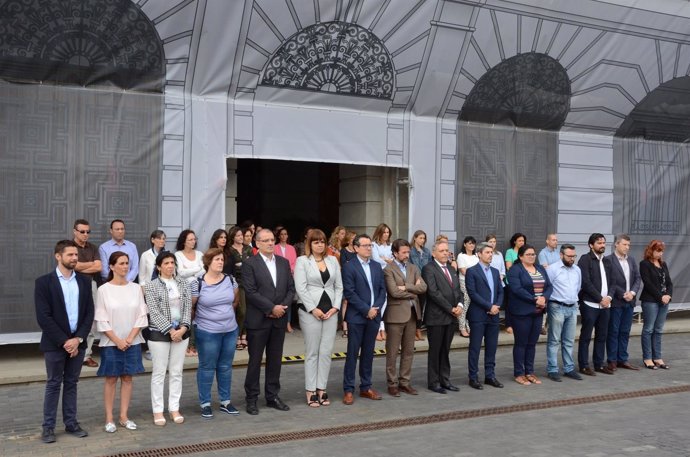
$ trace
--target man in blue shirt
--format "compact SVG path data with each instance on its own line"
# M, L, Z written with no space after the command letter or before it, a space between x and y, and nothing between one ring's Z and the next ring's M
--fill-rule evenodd
M547 235L546 241L546 245L540 252L538 256L538 263L546 269L552 264L556 263L561 260L558 249L558 239L557 234L551 233Z
M93 323L94 309L90 278L74 272L79 258L76 244L70 240L62 240L55 245L54 253L57 264L56 270L36 279L34 297L37 321L42 331L40 349L44 354L47 376L43 409L43 428L41 440L45 443L56 442L55 431L57 409L62 389L62 402L63 420L66 432L81 438L89 434L80 427L77 417L77 386L86 347L86 339Z
M138 269L139 257L136 245L129 241L125 240L125 225L123 221L119 219L114 219L110 225L110 231L112 239L105 242L100 245L99 250L102 268L101 275L104 281L106 281L110 270L109 263L109 259L112 254L117 251L125 252L129 257L129 271L127 275L127 280L134 283L137 279L139 271Z
M561 348L564 376L578 380L582 379L575 369L573 357L573 351L576 328L578 295L581 287L581 270L575 263L576 255L575 247L570 244L563 244L560 250L560 260L547 268L547 274L553 286L553 291L548 303L547 372L550 379L557 382L563 381L559 373L558 360L558 352Z

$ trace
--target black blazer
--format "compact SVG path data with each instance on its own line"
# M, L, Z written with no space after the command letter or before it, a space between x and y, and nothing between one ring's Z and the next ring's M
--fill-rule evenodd
M251 329L268 328L272 326L280 328L286 328L288 322L286 313L279 319L268 317L274 306L279 304L291 306L295 293L295 287L288 260L274 254L276 265L276 285L274 286L270 273L260 253L245 260L241 266L243 286L246 295L246 310L245 327Z
M75 272L79 291L78 314L77 328L75 332L71 332L62 289L56 272L54 271L36 279L35 284L34 298L37 322L42 330L40 345L40 350L44 352L53 351L64 351L63 345L70 338L78 337L84 340L79 346L80 349L86 349L86 340L92 326L94 318L94 306L91 285L91 277Z
M673 286L668 268L665 262L662 265L662 269L666 277L666 287L667 289L665 294L661 292L661 281L656 267L649 260L644 260L640 262L640 272L641 278L644 284L642 292L640 295L640 300L644 302L652 302L661 304L661 298L664 294L673 296Z
M602 281L598 258L591 250L579 259L578 265L581 270L582 278L582 283L579 298L582 301L587 301L596 303L600 303L602 299L601 292ZM614 297L615 285L612 269L612 263L610 257L606 256L603 259L604 269L606 273L608 296Z
M628 303L623 297L626 291L626 282L624 273L619 260L614 253L607 256L611 261L614 286L613 290L608 293L612 298L612 307L623 307L627 305L634 306L641 283L641 277L639 268L633 257L628 256L627 261L629 266L630 282L630 291L635 292L636 296Z
M456 322L457 318L452 313L452 308L456 307L458 304L462 305L464 301L464 296L460 288L459 280L456 270L447 262L447 266L453 285L450 285L442 269L433 258L422 270L422 277L427 285L427 290L426 303L424 311L424 321L426 325L448 325Z

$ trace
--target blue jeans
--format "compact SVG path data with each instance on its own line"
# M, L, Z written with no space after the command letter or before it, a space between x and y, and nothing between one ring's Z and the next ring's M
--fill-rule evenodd
M211 406L211 392L214 376L217 380L217 386L220 403L224 404L231 401L232 367L238 333L238 328L230 332L222 333L213 333L202 330L195 326L196 336L196 344L199 362L197 373L197 383L200 407Z
M662 352L661 345L663 329L668 311L668 305L663 305L653 302L642 302L643 327L641 337L643 359L648 360L650 359L655 360L662 359Z
M627 362L629 357L627 349L628 347L629 339L633 318L634 305L627 305L620 307L612 307L608 331L606 347L607 351L607 362L612 363Z
M548 331L547 342L547 372L555 374L559 373L558 362L558 353L560 348L563 365L563 370L565 374L575 370L573 355L574 342L577 320L577 306L566 307L556 303L548 302L547 324Z

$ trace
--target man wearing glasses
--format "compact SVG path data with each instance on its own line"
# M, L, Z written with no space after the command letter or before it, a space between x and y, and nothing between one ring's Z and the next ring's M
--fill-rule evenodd
M88 241L91 233L89 222L84 219L78 219L74 222L73 229L73 239L78 251L78 261L75 268L76 272L89 276L92 280L92 294L94 302L97 288L101 283L101 278L100 274L102 266L97 247ZM87 338L87 345L83 365L93 368L98 367L98 363L92 358L92 347L96 334L94 329L92 328Z
M274 234L269 229L262 229L257 232L256 240L259 252L242 263L242 278L246 296L246 311L245 326L247 331L249 359L244 386L246 397L246 412L251 415L259 414L257 402L260 391L260 374L263 355L266 351L265 374L265 394L267 406L284 412L291 409L279 398L281 366L286 327L288 322L287 309L292 303L296 291L288 260L274 254L275 242Z
M371 260L372 250L372 241L368 235L363 234L357 236L353 241L356 257L344 265L342 271L344 295L348 302L345 319L348 325L348 341L343 384L344 392L343 403L350 406L354 401L353 394L355 386L357 359L359 354L360 372L360 397L376 400L381 400L381 395L372 388L372 369L375 344L381 320L381 309L385 302L387 294L383 271L380 264Z
M570 244L563 244L560 249L560 261L549 265L546 271L554 289L548 302L548 311L547 318L548 322L547 351L547 371L549 379L558 382L562 381L559 371L558 362L558 351L561 350L564 376L577 380L583 380L576 370L573 358L573 351L577 320L578 298L582 280L580 268L575 264L576 254L575 247Z

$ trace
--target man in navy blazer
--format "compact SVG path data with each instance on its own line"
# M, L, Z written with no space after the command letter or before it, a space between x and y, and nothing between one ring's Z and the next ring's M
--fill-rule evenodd
M636 297L641 285L641 277L638 265L634 258L628 255L630 247L630 237L626 234L618 234L614 239L614 252L608 256L611 262L611 271L615 285L611 294L612 298L611 308L607 339L607 364L609 369L615 371L618 367L633 370L639 370L639 368L629 362L627 350L632 323Z
M478 368L479 356L483 339L485 346L485 357L484 362L485 384L502 389L503 385L495 377L495 356L498 344L499 328L499 316L500 306L503 300L503 289L498 270L490 266L493 255L493 249L488 243L480 243L477 247L477 255L479 259L479 263L467 269L465 279L467 292L470 298L470 304L466 315L470 325L470 339L468 357L469 385L474 388L480 390L484 388L478 379Z
M56 424L57 408L62 388L62 411L66 432L81 438L89 434L81 428L77 418L77 384L80 375L86 347L86 339L92 326L94 317L94 306L91 288L91 278L74 271L78 261L78 248L72 240L62 240L55 245L54 253L57 264L56 270L36 279L34 298L37 322L42 330L40 349L44 353L47 375L43 411L43 421L42 442L51 443L56 441L54 431Z
M245 326L247 330L249 360L244 384L246 399L246 412L251 415L260 414L256 403L260 392L260 375L262 359L265 351L266 355L264 389L267 406L284 412L290 409L279 397L284 339L288 320L287 309L292 303L295 292L294 282L288 261L284 258L274 254L275 236L270 229L262 229L257 232L256 241L259 247L259 252L242 263L242 278L246 296L246 311Z
M382 268L379 263L371 261L372 247L372 241L368 235L362 234L356 237L353 243L357 256L352 260L344 265L342 271L344 295L348 302L345 319L348 325L348 341L343 383L344 392L343 403L350 406L354 401L353 395L355 384L355 376L358 353L360 365L360 397L376 400L381 400L381 395L372 388L372 368L376 337L378 333L381 320L381 309L384 305L387 294Z

